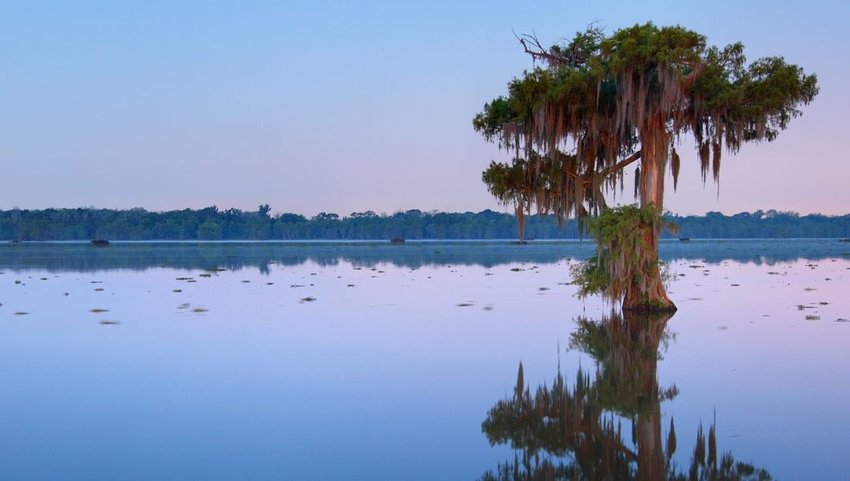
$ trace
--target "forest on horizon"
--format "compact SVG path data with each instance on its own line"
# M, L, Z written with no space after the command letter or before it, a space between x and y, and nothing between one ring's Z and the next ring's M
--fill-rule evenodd
M372 211L358 212L342 217L335 213L321 213L310 218L294 213L271 213L270 207L264 203L255 212L236 209L220 210L216 207L155 212L139 208L121 210L92 208L22 209L0 210L0 241L55 241L100 239L115 240L383 240L395 238L413 239L512 239L517 237L517 220L515 215L488 210L462 213L426 212L416 209L380 215ZM702 216L681 216L668 213L665 218L679 225L679 233L666 233L665 237L717 238L850 238L850 214L831 216L818 214L800 215L796 213L768 210L727 215L717 212L710 212ZM526 218L526 238L531 239L569 239L582 237L578 223L573 219L560 226L552 215L531 215Z

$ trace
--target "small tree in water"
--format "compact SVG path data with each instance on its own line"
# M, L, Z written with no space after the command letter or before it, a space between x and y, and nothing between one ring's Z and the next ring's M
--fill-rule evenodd
M616 31L609 37L593 26L568 43L544 49L535 37L525 35L519 39L525 51L540 65L510 82L507 96L494 99L473 120L474 128L488 140L514 151L516 159L526 159L528 188L538 212L554 213L559 220L599 213L605 206L603 191L623 188L623 169L637 162L635 191L641 206L660 216L663 209L664 177L669 165L676 186L681 161L675 147L682 136L693 137L704 182L710 170L715 181L719 179L722 150L735 153L745 141L773 140L818 92L816 77L778 57L763 58L747 65L740 42L721 48L706 46L705 36L678 26L661 28L649 23ZM641 290L636 296L624 290L623 309L675 310L660 281L659 274L632 267L621 272L643 273L657 278L622 281ZM638 224L642 242L634 259L656 264L661 223L658 219Z

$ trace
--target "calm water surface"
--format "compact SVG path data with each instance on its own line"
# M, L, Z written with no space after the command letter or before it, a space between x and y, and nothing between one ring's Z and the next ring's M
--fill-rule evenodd
M600 388L613 383L611 357L596 355L575 342L578 318L601 325L611 308L596 300L578 301L569 282L568 264L593 253L590 243L545 243L517 246L504 242L420 243L392 246L374 243L202 244L116 244L103 250L80 244L0 245L0 480L354 479L475 480L516 456L509 443L492 446L481 427L492 408L516 401L517 367L522 361L525 385L532 394L540 387L550 388L560 372L572 393L579 367ZM845 447L850 445L850 245L833 240L812 241L718 241L663 244L662 253L678 276L669 291L680 310L656 337L660 361L630 373L666 395L656 422L665 441L673 418L679 445L672 462L687 470L699 426L716 426L718 450L768 471L777 479L846 479L850 466ZM632 446L633 401L619 398L597 406L603 417L621 424L625 443ZM539 451L541 456L568 463L569 445L564 452Z

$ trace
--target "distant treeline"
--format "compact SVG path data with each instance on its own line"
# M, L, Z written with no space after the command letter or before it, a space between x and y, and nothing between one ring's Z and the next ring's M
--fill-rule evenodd
M269 205L260 205L258 210L249 212L236 209L219 210L215 207L162 212L152 212L139 208L120 210L87 208L30 210L18 209L0 211L0 239L27 241L87 240L96 239L121 240L354 240L401 238L406 239L508 239L517 237L517 222L515 216L490 210L478 212L450 213L414 210L379 215L371 211L350 213L346 218L334 213L321 213L311 218L292 213L271 214ZM679 232L666 237L713 238L789 238L850 237L850 214L841 216L807 215L770 210L727 216L717 212L710 212L703 216L679 216L670 214L666 217L680 226ZM579 225L573 219L560 227L552 216L526 216L526 237L530 239L568 239L580 237Z

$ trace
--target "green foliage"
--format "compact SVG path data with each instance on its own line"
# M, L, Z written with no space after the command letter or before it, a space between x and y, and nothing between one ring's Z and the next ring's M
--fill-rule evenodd
M718 180L722 149L735 153L745 141L772 140L800 113L799 107L812 101L818 92L816 75L808 75L798 66L786 63L781 57L766 57L747 64L740 42L722 48L707 46L705 36L680 26L659 27L648 23L620 29L607 36L595 25L575 35L573 40L544 49L534 36L522 37L523 47L540 64L508 83L508 94L489 101L473 120L473 127L487 140L516 151L514 167L525 167L527 188L535 192L538 212L553 212L557 217L582 216L604 206L603 190L621 188L622 159L638 154L663 167L670 159L675 181L678 176L680 162L673 143L683 135L693 134L697 149L693 158L698 159L704 180L709 169ZM548 162L553 168L540 168Z
M529 184L525 179L527 171L524 159L517 159L511 164L491 162L490 166L482 173L482 179L491 194L501 203L506 205L513 204L519 208L523 208L530 199L531 194Z
M647 23L618 30L608 37L601 41L599 53L606 63L611 72L617 72L634 69L639 70L648 68L652 69L662 64L684 65L699 62L705 46L705 36L678 26L658 28L653 23Z
M609 271L601 265L597 256L594 256L571 266L572 281L579 289L577 295L582 298L592 295L602 295L606 293L611 283Z
M572 267L573 282L579 287L578 296L583 297L590 295L601 295L613 302L622 300L629 289L637 288L641 292L651 292L654 282L663 282L656 253L646 237L646 233L659 232L663 226L669 229L676 229L672 224L666 224L659 212L653 206L641 207L632 205L610 209L606 209L596 218L588 221L588 228L597 243L597 255Z
M474 129L479 132L489 141L499 140L504 125L514 122L519 121L515 112L512 108L508 99L504 97L499 97L485 105L483 112L476 115L473 120Z
M557 219L580 218L606 209L604 192L623 188L623 168L639 160L641 169L636 171L635 195L643 207L663 210L663 179L669 164L676 188L681 162L675 144L683 136L693 134L703 182L710 170L718 182L723 148L734 153L747 141L773 140L818 92L817 79L779 57L766 57L747 65L740 42L721 48L706 46L705 36L679 26L658 27L648 22L615 31L609 37L593 25L567 43L544 49L535 37L526 35L519 39L525 51L542 64L508 83L508 95L489 102L473 120L473 127L487 139L515 152L512 164L492 164L483 176L489 190L503 202L521 192L522 208L530 210L533 202L539 213L553 213ZM610 299L623 299L624 308L642 310L676 310L666 295L657 260L661 216L654 211L619 210L592 224L600 249L595 259L573 269L582 296L599 293Z

